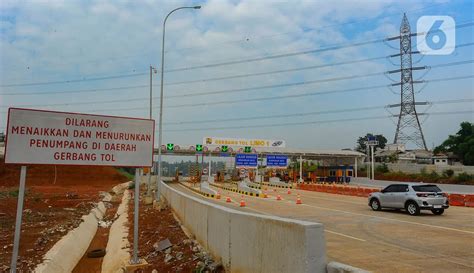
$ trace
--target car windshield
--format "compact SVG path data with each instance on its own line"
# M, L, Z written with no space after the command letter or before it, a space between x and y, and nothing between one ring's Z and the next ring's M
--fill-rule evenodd
M435 185L421 185L419 186L413 186L412 188L417 192L441 192L441 189Z

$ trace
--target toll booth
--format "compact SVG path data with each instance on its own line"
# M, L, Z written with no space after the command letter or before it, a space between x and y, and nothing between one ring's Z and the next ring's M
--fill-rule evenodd
M345 183L349 183L353 174L353 166L341 165L343 166L332 166L328 167L329 173L327 177L327 182Z
M329 182L344 183L348 183L351 181L351 177L354 175L354 171L353 166L347 165L339 165L337 166L319 166L316 171L308 172L307 176L311 182Z

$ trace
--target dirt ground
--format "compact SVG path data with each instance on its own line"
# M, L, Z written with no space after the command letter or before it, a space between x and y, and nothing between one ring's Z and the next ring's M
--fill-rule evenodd
M171 210L167 208L161 211L155 209L150 205L146 205L140 203L139 232L139 258L144 258L150 265L145 269L138 272L152 272L155 268L159 272L226 272L221 268L219 263L215 263L212 259L195 240L188 238L181 228L179 223L175 219ZM163 251L156 251L157 243L168 238L173 246ZM128 239L133 251L133 220L131 220ZM129 205L129 220L133 218L134 206L132 198ZM168 261L164 260L171 259Z
M109 191L113 186L129 180L112 167L97 167L49 166L34 166L27 168L26 189L20 245L18 269L29 273L38 264L42 262L43 255L63 236L70 230L78 226L81 222L82 215L89 213L95 202L100 200L100 191ZM0 163L0 247L0 272L8 271L12 252L14 228L16 213L18 190L20 166L5 165L2 159Z

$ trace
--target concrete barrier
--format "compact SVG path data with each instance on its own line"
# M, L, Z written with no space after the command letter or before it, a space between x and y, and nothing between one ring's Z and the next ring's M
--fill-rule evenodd
M204 182L200 183L200 191L208 194L214 195L218 194L216 193L218 192L210 188L209 182Z
M248 186L249 185L245 182L239 182L238 185L238 190L249 192L249 193L260 194L262 193L261 190L252 188Z
M281 186L285 187L286 186L290 186L286 183L281 181L280 178L276 177L271 177L269 180L269 184L273 186Z
M162 182L162 194L185 227L196 236L196 238L215 258L220 259L228 272L304 272L321 273L326 271L324 230L322 224L243 212L214 204L186 194L176 190Z
M110 228L109 237L106 249L106 254L103 259L102 266L102 272L112 273L115 272L122 272L122 268L127 264L130 259L130 254L129 249L130 245L128 241L128 225L127 227L128 219L128 205L130 198L130 191L126 189L123 193L122 201L117 210L116 215L118 217L114 222Z
M83 221L78 227L69 232L62 238L44 255L43 259L44 261L35 268L34 272L39 273L52 273L71 272L75 267L87 250L89 245L96 233L98 226L98 220L102 219L106 209L102 201L100 202L96 208L92 209L90 213L82 217Z
M350 266L341 263L335 262L329 262L327 266L327 273L370 273L370 271L368 271Z

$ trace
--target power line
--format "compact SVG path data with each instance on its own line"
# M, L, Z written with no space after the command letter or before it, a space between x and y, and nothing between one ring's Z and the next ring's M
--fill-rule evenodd
M199 131L222 130L242 129L255 128L283 127L314 124L318 124L333 123L355 121L363 121L381 119L391 118L391 115L387 115L385 116L373 116L357 118L336 119L300 122L277 123L269 124L249 125L235 126L213 127L204 127L184 129L177 129L163 130L169 132L178 132ZM466 110L464 111L438 112L430 113L425 113L428 115L442 115L463 114L474 113L474 110Z
M316 27L307 27L302 29L303 33L320 29L324 29L331 28L339 26L349 25L376 19L387 18L400 15L400 12L394 12L394 13L382 16L377 16L374 18L369 18L349 21L347 22L322 26ZM279 33L268 35L263 35L255 37L250 37L253 39L271 38L273 37L290 34L297 33L302 33L300 32L282 32L284 33ZM437 4L421 8L410 10L406 10L405 12L409 13L413 13L438 6L445 5L448 3L440 3L442 4ZM248 41L249 37L245 37L247 38L236 40L231 40L218 43L217 44L239 43ZM203 46L194 46L190 47L187 47L168 50L169 51L182 51L196 48L200 48Z
M97 81L114 79L123 78L127 78L140 76L147 75L147 73L134 73L130 74L126 74L110 76L101 77L89 78L77 79L58 81L36 82L26 83L22 83L6 84L0 85L0 87L17 87L32 86L51 85L55 84L74 83L80 82Z
M380 56L371 58L328 64L288 69L283 70L279 70L264 72L250 74L246 74L232 75L223 77L211 78L197 80L176 82L167 84L164 85L174 85L199 82L215 81L227 79L242 78L247 77L267 75L272 74L292 72L313 69L343 65L364 62L387 58L386 56ZM1 93L1 95L8 96L36 95L51 94L74 93L91 93L103 91L123 90L148 87L148 85L138 85L134 86L130 86L107 88L102 88L86 89L67 91L58 91L36 92L23 92ZM474 43L466 43L455 46L457 48L474 45ZM459 62L455 63L450 63L446 64L444 66L462 64ZM471 60L465 62L468 63L473 61ZM431 67L437 67L437 65Z
M400 15L399 11L390 14L377 16L373 18L368 18L350 21L341 23L315 27L305 27L302 31L304 32L287 32L279 33L268 35L262 35L254 37L250 37L252 40L257 39L268 38L295 33L304 34L307 32L316 30L321 29L333 28L333 27L349 25L376 19L387 18ZM81 63L85 63L83 64L113 61L125 59L132 59L136 57L141 57L151 55L155 51L149 51L148 53L140 54L128 55L97 59L89 60L81 62L55 63L52 65L62 66L69 65L72 63L76 64ZM407 10L406 12L413 14L413 13L439 6L445 5L448 3L442 3L411 10ZM246 38L235 40L231 40L219 42L214 44L215 45L237 43L247 42L249 39L249 37L244 37ZM190 47L186 47L167 49L164 51L169 52L177 52L192 49L198 48L202 48L204 46L194 46Z
M306 93L277 96L266 97L256 98L251 98L235 100L229 100L213 102L192 103L184 104L171 105L164 108L173 108L194 107L214 105L229 104L251 102L264 101L284 99L291 98L295 98L315 96L338 93L343 93L378 89L387 87L387 85L377 85L375 86L363 87L344 89L323 91ZM117 108L94 110L83 110L89 112L103 112L116 111L139 110L143 110L145 107L132 107L128 108ZM425 80L424 83L447 81L465 79L470 78L474 78L474 75L465 75L467 76L462 76L445 78L433 80ZM21 107L37 107L42 105L24 105ZM128 99L127 101L138 100L136 99ZM86 103L80 104L93 104L90 102ZM51 106L60 106L58 105L48 105ZM154 109L158 109L155 106Z
M213 102L191 103L187 104L173 105L168 106L168 108L195 107L202 106L224 104L230 104L242 102L248 102L266 100L271 100L289 98L313 96L336 93L342 93L380 88L387 86L385 85L377 85L379 86L364 87L347 89L316 92L299 94L279 96L267 97L246 99L234 100L221 101ZM426 80L423 82L435 82L455 80L470 78L474 78L474 75L468 75L464 76L455 77L432 80Z
M252 58L240 60L231 61L209 64L187 67L178 68L165 70L165 72L170 72L185 71L197 69L208 68L222 66L254 62L295 56L301 55L305 55L330 51L342 49L356 47L388 41L389 37L386 38L376 39L367 41L363 41L338 45L322 48L313 49L311 50L299 51L268 56ZM458 29L468 27L474 25L474 22L470 21L465 23L459 24L454 28Z
M169 122L163 124L172 125L180 125L187 124L206 123L219 122L240 121L266 119L284 118L297 117L327 114L340 113L353 112L383 109L387 107L384 105L380 105L378 106L370 106L366 107L350 108L330 110L319 111L311 112L307 112L288 114L276 114L259 116L243 117L235 118L213 119L204 120L182 121ZM461 103L474 102L474 99L457 99L455 100L444 100L431 102L428 104L437 105L446 104Z
M330 78L322 79L311 81L307 81L284 84L262 86L256 87L223 90L203 92L199 93L191 93L168 96L167 99L172 98L201 96L214 94L231 93L249 91L276 88L296 86L307 85L316 83L329 82L359 78L380 75L385 73L368 73L370 74L357 75L353 75L341 77ZM149 98L131 98L127 99L110 100L102 101L98 101L76 102L68 103L46 104L17 105L17 107L34 107L57 106L84 105L101 104L116 103L121 102L142 101L149 100ZM431 66L431 68L435 68L442 67L467 64L474 62L474 60L467 60L463 61L441 64ZM5 108L10 107L5 105L0 105L0 108ZM153 99L157 99L160 97L153 97ZM462 79L465 77L457 78L455 79ZM431 81L437 81L436 79ZM145 85L141 87L147 87Z

